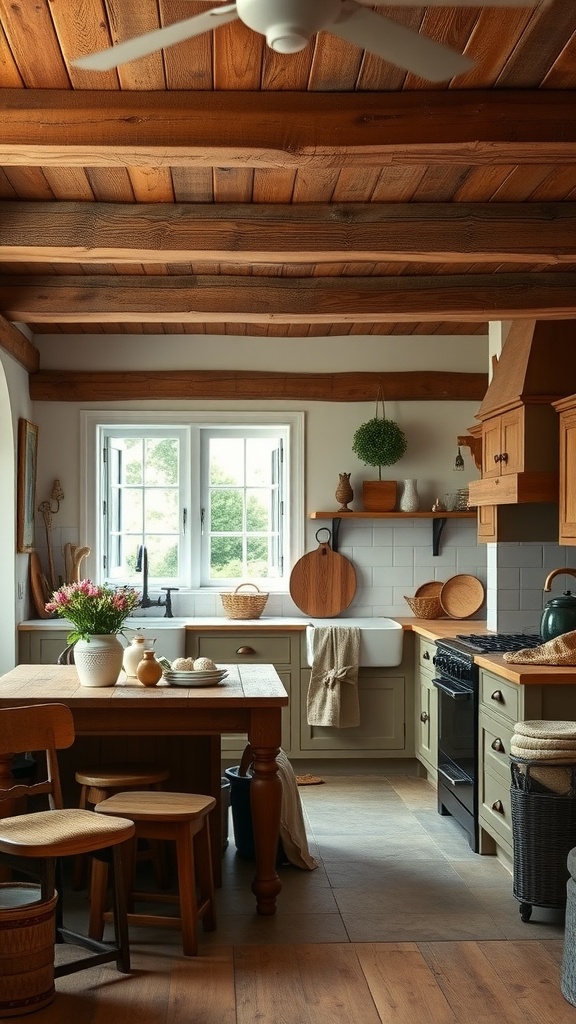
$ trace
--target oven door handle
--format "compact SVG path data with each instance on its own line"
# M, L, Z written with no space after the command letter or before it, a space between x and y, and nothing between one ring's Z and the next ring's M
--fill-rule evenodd
M463 701L471 699L473 695L473 691L458 684L457 683L453 684L442 679L434 678L432 681L434 686L453 699Z

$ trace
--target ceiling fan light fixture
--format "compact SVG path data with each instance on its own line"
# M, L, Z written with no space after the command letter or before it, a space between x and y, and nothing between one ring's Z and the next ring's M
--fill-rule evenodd
M310 40L310 36L303 30L296 26L281 24L269 28L266 34L267 45L276 52L283 54L289 54L296 53L304 49L308 44Z

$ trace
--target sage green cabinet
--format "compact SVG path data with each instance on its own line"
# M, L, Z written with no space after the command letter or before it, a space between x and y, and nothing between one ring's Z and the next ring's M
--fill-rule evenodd
M479 823L481 828L480 843L481 852L492 852L495 846L504 859L511 863L513 856L510 786L511 782L510 755L510 743L516 721L528 720L576 720L576 685L550 683L523 685L514 684L489 671L480 669L479 714Z
M288 756L297 753L298 735L298 723L293 704L293 694L298 692L298 683L300 671L300 631L273 631L269 627L260 631L253 629L208 630L204 631L186 628L186 655L193 658L204 657L212 659L216 664L273 664L289 696L289 705L282 710L282 747ZM242 754L248 738L235 734L222 736L222 751L224 756Z
M64 629L52 629L20 630L18 634L18 660L20 664L56 664L59 656L66 647L68 630Z

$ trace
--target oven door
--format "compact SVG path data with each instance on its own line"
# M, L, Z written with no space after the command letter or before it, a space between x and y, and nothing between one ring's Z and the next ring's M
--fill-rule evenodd
M438 721L438 778L453 792L455 797L472 813L474 814L476 766L476 700L473 686L442 677L436 677L433 682L438 691L439 704Z

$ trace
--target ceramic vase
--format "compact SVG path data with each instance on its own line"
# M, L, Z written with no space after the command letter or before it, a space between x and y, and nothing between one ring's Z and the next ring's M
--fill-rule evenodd
M144 686L153 686L157 684L162 677L162 667L156 659L154 650L144 650L142 659L138 665L136 671L137 678Z
M74 658L80 684L84 686L98 687L113 686L118 679L122 666L124 650L117 634L92 635L89 640L78 640L74 648Z
M417 489L417 484L416 480L410 479L403 480L402 492L399 504L399 510L403 512L409 513L418 511L420 506L420 501Z

